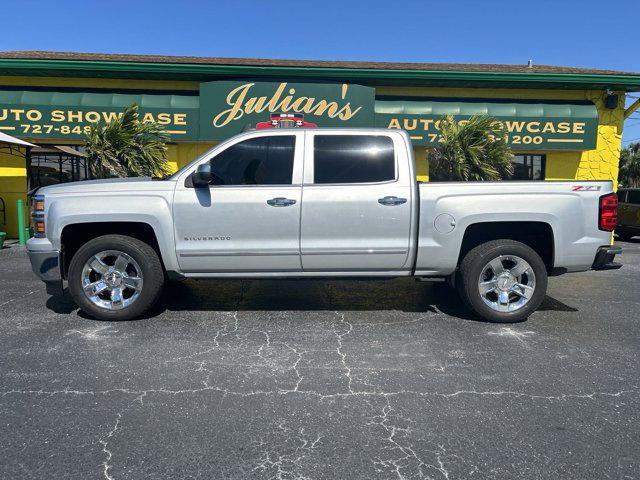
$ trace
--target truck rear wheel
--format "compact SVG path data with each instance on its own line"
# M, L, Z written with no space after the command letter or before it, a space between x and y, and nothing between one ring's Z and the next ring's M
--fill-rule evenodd
M504 239L483 243L469 251L461 262L457 287L459 294L468 306L481 317L492 322L510 323L524 320L539 307L545 296L547 285L547 272L546 267L540 256L530 247L520 242Z
M138 317L155 304L161 293L164 281L164 274L160 260L154 249L146 243L134 238L122 235L105 235L89 241L76 252L69 265L68 280L69 291L77 305L85 312L93 317L103 320L128 320Z

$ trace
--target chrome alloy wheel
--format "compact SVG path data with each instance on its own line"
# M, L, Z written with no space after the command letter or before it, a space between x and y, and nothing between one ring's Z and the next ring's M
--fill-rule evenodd
M95 254L85 263L82 273L82 285L84 293L91 302L97 306L109 310L117 310L122 309L130 305L138 299L142 291L143 283L143 277L141 268L133 258L124 252L113 250L107 250Z
M530 264L520 257L512 255L502 255L488 262L481 272L478 282L479 293L486 305L498 312L512 312L518 310L528 303L534 293L536 285L535 275Z

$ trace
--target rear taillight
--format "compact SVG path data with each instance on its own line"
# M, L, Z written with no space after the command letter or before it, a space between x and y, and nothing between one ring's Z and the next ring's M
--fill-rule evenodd
M613 231L616 225L617 219L618 199L616 193L611 193L600 197L599 208L599 229L605 231Z

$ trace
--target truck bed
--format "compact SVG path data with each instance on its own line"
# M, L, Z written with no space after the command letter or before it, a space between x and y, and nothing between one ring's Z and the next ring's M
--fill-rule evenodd
M518 229L518 222L538 222L550 226L553 237L553 248L552 257L553 267L568 272L589 270L594 260L594 254L598 247L611 244L611 232L598 230L598 208L600 196L613 191L612 181L576 181L513 181L491 182L440 182L419 183L419 229L417 245L415 274L427 276L449 275L454 271L461 253L461 246L470 225L480 223L490 228L497 223L510 224L511 228Z

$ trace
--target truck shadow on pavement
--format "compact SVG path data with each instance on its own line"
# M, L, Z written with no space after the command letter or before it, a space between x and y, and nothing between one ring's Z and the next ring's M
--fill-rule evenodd
M233 311L392 311L438 313L473 321L485 322L466 308L454 290L444 283L422 283L407 279L373 281L333 280L195 280L168 283L158 304L140 319L151 318L167 312L190 311L200 312ZM63 296L50 297L46 306L57 313L68 314L78 309L66 290ZM548 311L574 312L578 310L547 295L539 310ZM81 317L90 318L82 312L78 312Z

